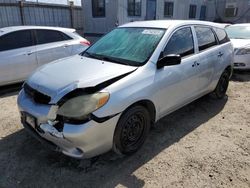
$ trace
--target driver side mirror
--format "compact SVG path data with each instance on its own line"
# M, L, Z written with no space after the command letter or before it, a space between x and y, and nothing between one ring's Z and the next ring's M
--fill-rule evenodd
M161 58L160 57L157 63L157 69L159 69L165 66L168 66L177 65L181 63L181 56L177 54L169 54L171 55L167 55Z

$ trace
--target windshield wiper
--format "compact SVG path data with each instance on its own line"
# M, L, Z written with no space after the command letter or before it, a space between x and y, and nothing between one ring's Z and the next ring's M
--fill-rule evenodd
M130 64L119 59L112 57L103 55L95 54L89 54L95 57L100 60L112 62L120 64L129 65L130 65Z
M86 52L82 55L85 55L86 53L87 57L88 57L100 60L102 60L98 55L87 52Z
M110 57L106 56L104 56L100 55L100 57L103 59L101 60L108 61L120 64L129 65L130 65L130 64L123 61L118 60L115 58Z
M85 55L86 53L87 57L88 57L100 60L107 61L120 64L131 66L139 66L136 64L137 65L133 65L128 62L125 61L127 60L124 60L108 56L96 54L87 52L86 52L82 55Z

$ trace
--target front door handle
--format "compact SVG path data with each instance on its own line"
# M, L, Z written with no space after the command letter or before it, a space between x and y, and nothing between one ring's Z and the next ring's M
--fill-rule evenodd
M224 54L221 52L219 52L218 55L218 57L222 57Z

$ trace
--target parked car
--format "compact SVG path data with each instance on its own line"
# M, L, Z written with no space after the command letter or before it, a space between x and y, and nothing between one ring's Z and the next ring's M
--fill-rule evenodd
M24 81L30 74L40 66L55 60L77 54L81 52L85 49L91 44L86 40L76 33L75 29L52 27L30 26L16 26L14 27L0 28L0 86L13 83Z
M223 98L227 90L229 79L232 73L233 59L233 48L223 28L219 24L199 21L148 21L128 23L113 30L98 41L81 54L49 64L41 68L32 75L24 85L18 97L18 104L21 115L21 120L25 128L40 140L61 151L68 156L79 158L89 158L103 153L112 149L120 154L130 154L136 152L144 142L151 126L162 117L174 111L206 94L213 92L219 98Z
M234 49L234 69L250 69L250 24L234 24L236 25L232 25L226 28L226 31L229 37L232 42Z

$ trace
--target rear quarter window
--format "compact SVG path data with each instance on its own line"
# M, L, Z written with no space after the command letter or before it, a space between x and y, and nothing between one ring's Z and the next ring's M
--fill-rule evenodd
M50 30L44 30L40 29L42 30L36 30L36 34L37 44L43 44L55 42L58 42L72 39L72 38L62 32L58 31Z
M219 44L223 44L229 42L230 40L228 37L228 36L224 29L217 28L213 28L216 34L219 41Z

